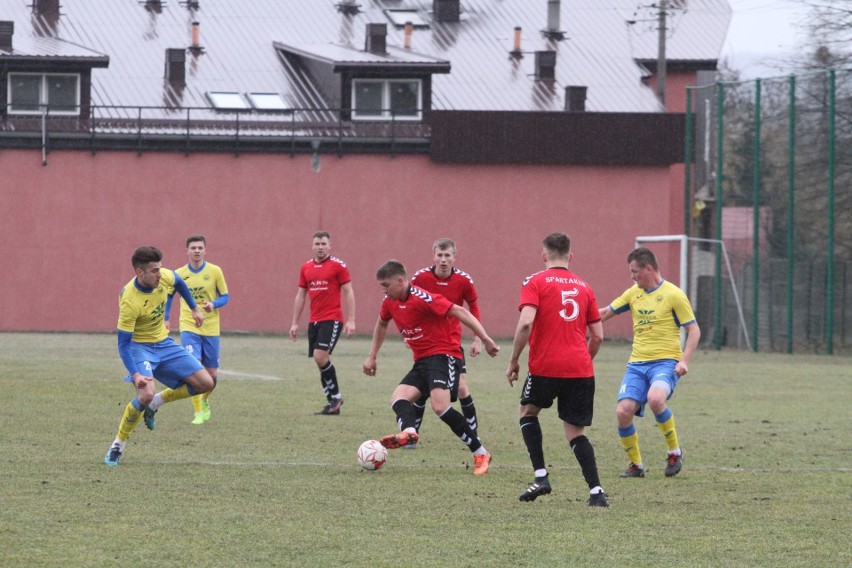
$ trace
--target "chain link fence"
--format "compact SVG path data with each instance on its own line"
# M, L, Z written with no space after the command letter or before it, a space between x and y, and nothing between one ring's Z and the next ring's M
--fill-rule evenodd
M707 341L717 348L729 345L763 351L832 353L852 347L852 129L852 70L828 70L811 74L733 83L713 82L688 89L687 162L685 234L700 240L690 242L691 290ZM730 258L731 274L723 261L722 247Z

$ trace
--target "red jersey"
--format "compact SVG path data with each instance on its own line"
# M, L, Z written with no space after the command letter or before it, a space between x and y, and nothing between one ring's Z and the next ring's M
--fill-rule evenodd
M458 322L457 318L446 316L455 304L440 295L430 294L419 288L410 285L408 296L404 301L385 298L381 306L380 317L383 321L393 320L404 340L412 350L414 361L433 355L445 355L461 358L462 354L459 342L454 335L452 326Z
M592 360L588 350L586 335L588 324L601 321L594 293L589 285L566 268L554 267L528 276L522 287L519 309L527 305L537 308L529 341L529 371L531 375L559 378L585 378L594 376Z
M441 295L450 301L462 307L466 301L470 313L477 319L481 319L477 301L478 297L470 275L454 267L449 277L440 279L435 273L435 265L417 271L411 279L411 283L428 292ZM460 343L462 334L461 323L458 319L452 318L455 336Z
M302 265L299 277L299 287L307 289L310 300L310 323L329 320L343 321L343 313L341 305L341 286L351 281L350 275L345 263L336 257L331 256L321 262L312 259Z

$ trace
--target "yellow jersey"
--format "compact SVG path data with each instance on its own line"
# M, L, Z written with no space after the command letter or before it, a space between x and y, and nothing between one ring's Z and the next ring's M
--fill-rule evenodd
M221 296L228 294L228 288L221 268L217 265L205 261L201 268L194 270L190 265L186 265L176 270L178 274L186 283L193 297L204 315L204 321L202 327L196 327L191 310L182 297L180 303L180 331L190 331L198 335L211 336L220 336L220 324L219 309L215 307L211 313L203 310L204 303L208 301L213 302Z
M118 330L133 333L132 341L140 343L157 343L168 337L168 331L164 324L164 317L169 291L174 288L175 277L173 272L162 267L160 271L161 277L158 287L147 291L139 287L135 277L123 287L119 296L119 316L117 326Z
M670 282L663 280L662 284L651 290L643 290L635 284L612 302L609 306L616 315L629 309L633 319L633 332L634 336L633 347L629 362L643 362L664 359L680 360L683 355L680 339L680 327L696 322L691 305L685 293L679 288Z

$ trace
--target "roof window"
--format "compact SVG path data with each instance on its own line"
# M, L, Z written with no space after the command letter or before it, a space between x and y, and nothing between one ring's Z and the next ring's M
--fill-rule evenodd
M419 13L417 10L407 9L386 9L384 12L393 25L399 28L403 28L407 22L411 22L415 28L428 28L429 24Z
M285 99L279 93L247 93L246 96L254 109L261 111L292 111L292 109Z
M211 105L215 108L221 110L247 110L251 108L243 97L238 92L207 92L206 95Z

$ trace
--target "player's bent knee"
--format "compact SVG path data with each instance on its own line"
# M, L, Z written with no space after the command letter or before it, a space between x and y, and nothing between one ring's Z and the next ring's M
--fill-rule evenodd
M313 359L319 368L325 367L330 359L329 352L315 349L313 355Z
M621 400L616 407L616 416L619 424L627 423L631 422L637 409L637 402L630 400Z
M215 385L215 381L206 370L201 370L190 376L186 381L189 386L191 386L196 395L212 391Z

